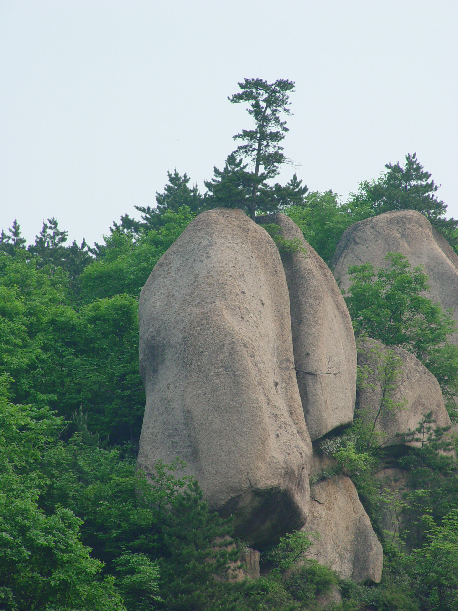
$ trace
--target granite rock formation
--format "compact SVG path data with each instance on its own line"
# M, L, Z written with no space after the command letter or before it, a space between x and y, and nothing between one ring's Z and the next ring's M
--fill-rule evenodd
M334 275L345 291L349 286L348 267L369 262L375 267L380 267L386 264L384 258L389 252L405 254L413 268L422 264L429 279L430 289L428 297L440 304L443 309L452 309L452 317L458 321L458 256L440 233L435 230L425 216L415 210L403 210L383 214L355 223L346 230L338 244L332 263ZM458 343L458 332L452 338L453 343Z
M225 514L236 513L237 534L254 547L260 546L305 523L309 505L309 471L311 446L295 376L288 289L279 252L270 236L240 210L216 209L201 214L192 222L156 265L141 293L139 308L140 338L140 368L147 398L138 459L138 466L148 474L159 459L170 464L177 456L185 461L187 473L196 477L210 505Z
M261 218L262 223L274 223L280 227L281 235L285 240L294 241L301 247L294 252L283 254L282 259L289 291L291 314L291 327L297 380L307 426L312 440L318 439L335 428L351 423L353 418L356 384L356 352L354 335L350 317L340 290L329 268L310 245L306 242L300 229L291 219L281 213Z
M421 443L407 433L415 430L428 413L432 412L433 427L451 427L451 422L445 406L440 387L434 375L411 353L397 346L386 347L381 342L374 340L366 340L358 343L358 364L362 377L357 393L356 412L369 426L377 437L376 443L384 447L405 444L418 447Z
M359 499L355 486L347 476L340 475L320 480L311 486L311 505L308 520L302 531L318 533L319 537L307 553L308 557L315 559L321 564L328 566L344 579L351 579L356 582L372 581L378 583L381 578L383 563L383 550L366 513Z
M313 485L314 501L310 501L309 478L311 470L318 474L335 461L313 455L309 432L315 440L352 421L356 388L356 349L351 323L343 298L329 269L304 239L298 227L284 215L274 215L260 221L277 224L284 240L293 240L300 248L281 255L268 233L239 210L217 209L198 215L157 264L141 293L139 309L140 329L140 366L147 399L138 464L148 475L158 460L171 464L177 456L185 461L187 473L196 477L211 507L236 516L236 534L255 548L274 543L278 537L299 527L322 534L311 555L337 571L344 578L379 581L382 562L381 548L350 480L345 475L324 479ZM253 552L253 575L257 574L257 552Z

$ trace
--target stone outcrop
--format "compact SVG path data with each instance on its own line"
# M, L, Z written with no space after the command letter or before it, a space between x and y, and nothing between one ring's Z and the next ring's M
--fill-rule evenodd
M313 545L307 553L308 557L316 559L319 563L327 566L333 570L342 578L362 582L369 580L378 583L381 578L383 563L383 553L381 545L372 527L369 519L359 499L354 484L347 476L341 475L321 480L311 486L311 505L308 520L302 531L318 533L319 538L315 539Z
M199 214L156 265L141 293L139 308L140 338L140 370L146 393L146 406L137 465L148 474L159 459L168 464L178 456L186 462L186 473L196 477L210 505L225 514L236 513L238 535L253 546L258 547L305 523L309 505L308 483L311 448L295 374L288 289L280 256L274 242L266 232L239 210L219 209Z
M261 218L262 223L273 223L279 226L283 239L294 241L301 247L294 252L281 255L289 291L291 312L291 327L297 380L307 426L312 440L318 439L333 429L352 422L356 387L356 347L351 320L340 290L329 268L310 245L306 242L300 229L291 219L281 213Z
M226 576L216 575L214 576L216 580L221 581L226 581L226 580L239 582L248 579L256 579L260 577L260 552L254 549L246 547L241 550L239 549L240 556L238 560L229 563L228 572ZM214 549L218 551L221 549L221 544L223 544L224 548L228 552L232 552L236 549L236 545L234 542L224 545L225 540L216 540L217 545ZM231 539L228 536L224 539Z
M158 460L171 464L177 456L186 462L186 473L196 477L211 507L236 516L236 535L257 549L275 543L279 536L298 528L319 533L310 555L348 579L380 581L382 549L350 479L342 475L320 479L324 469L335 470L335 460L318 453L313 457L309 429L314 440L352 421L356 388L356 349L350 318L338 286L324 262L304 240L299 228L284 215L273 215L260 221L277 224L283 240L294 242L300 248L280 255L269 233L238 210L216 209L199 215L158 262L140 296L140 367L147 398L138 462L139 468L150 474ZM259 553L252 550L244 568L234 567L236 575L258 575ZM309 474L316 476L310 501Z
M435 377L414 355L397 346L385 347L380 341L366 340L358 343L358 364L362 375L357 394L356 413L366 421L377 437L376 443L384 447L406 443L413 446L421 446L421 441L414 441L413 436L404 439L403 435L415 430L428 413L432 412L435 427L451 427L451 422L445 407L440 387Z
M458 321L458 257L443 236L433 228L427 218L417 211L405 210L390 212L355 223L345 231L337 247L332 263L334 274L345 291L349 286L348 267L369 262L375 267L380 267L386 264L384 257L391 252L399 252L406 256L413 267L423 265L429 279L430 291L428 296L435 302L439 303L443 309L453 309L452 317ZM458 344L458 333L455 333L451 340Z

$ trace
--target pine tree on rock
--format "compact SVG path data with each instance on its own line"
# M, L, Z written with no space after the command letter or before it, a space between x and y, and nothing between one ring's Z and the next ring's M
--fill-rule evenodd
M266 182L279 174L280 166L288 161L283 152L283 148L280 144L289 130L286 126L286 121L282 120L282 115L290 115L289 104L289 93L294 91L294 82L288 80L280 79L270 84L261 79L245 79L243 83L238 83L241 91L228 98L231 103L248 103L247 113L254 119L254 129L243 130L232 138L243 141L228 157L223 170L214 167L214 179L205 182L208 192L209 207L219 206L244 208L254 221L256 212L273 212L284 206L300 202L308 189L295 176L285 187L278 184L270 185Z
M447 208L446 204L437 198L436 193L440 187L431 178L431 173L424 170L415 153L406 155L404 168L398 161L395 165L389 163L385 165L387 172L376 181L371 182L365 181L361 184L357 198L368 200L373 211L376 215L390 211L401 210L415 210L425 215L432 224L438 230L456 247L458 243L458 221L452 218L446 220L445 215Z

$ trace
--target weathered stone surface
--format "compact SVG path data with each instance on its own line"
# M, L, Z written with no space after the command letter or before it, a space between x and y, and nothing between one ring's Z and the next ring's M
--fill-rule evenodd
M251 548L246 548L244 552L244 566L243 571L244 577L247 577L251 579L256 579L260 577L260 552Z
M373 428L377 438L377 444L385 447L406 443L412 446L419 446L422 442L406 441L398 434L405 434L415 430L426 415L431 412L436 427L451 427L450 418L445 408L440 386L432 373L412 354L397 346L386 347L380 341L366 340L358 343L358 364L365 377L357 391L356 412Z
M319 438L333 429L352 422L356 388L356 346L350 317L340 290L329 268L310 245L306 242L300 229L291 219L281 213L261 218L263 223L275 223L280 227L282 236L288 240L295 240L306 252L299 251L282 256L290 296L292 335L297 380L307 425L312 440Z
M390 252L399 252L406 256L413 267L423 265L429 280L430 287L429 298L441 305L443 309L452 309L454 319L458 321L458 257L445 239L431 225L427 218L417 211L404 210L402 211L390 212L355 223L345 231L336 249L332 264L334 275L340 282L343 289L347 291L349 284L348 267L369 262L375 267L380 267L386 264L384 257ZM458 344L458 333L455 333L452 341Z
M333 609L342 602L342 597L338 586L334 584L329 591L321 594L316 597L314 605L316 610L325 610L330 608Z
M311 486L311 505L308 520L302 530L306 532L316 532L320 535L306 555L333 569L341 578L362 582L368 580L379 583L383 566L383 553L381 545L372 527L369 519L359 499L355 486L347 476L340 475L322 480Z
M195 476L211 506L225 513L235 513L238 520L238 535L256 547L272 541L289 530L302 526L306 519L309 503L308 479L311 448L295 376L288 289L279 253L271 237L240 210L216 209L199 215L158 262L141 293L139 308L140 336L140 370L146 393L146 406L137 465L148 474L159 459L170 464L177 456L186 462L186 472Z
M247 547L242 550L239 547L240 555L240 559L229 563L228 575L224 577L219 576L215 576L216 581L226 581L226 580L239 582L247 579L256 579L260 577L260 551ZM233 552L237 545L233 542L223 547L229 552ZM215 550L221 549L221 544L225 541L220 539L215 541L218 545Z

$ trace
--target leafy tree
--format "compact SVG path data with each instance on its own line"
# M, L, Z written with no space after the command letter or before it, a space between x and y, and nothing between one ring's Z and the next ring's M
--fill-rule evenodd
M162 214L167 211L177 213L182 206L187 206L192 213L198 212L203 206L203 196L200 194L196 184L191 189L188 185L190 180L186 173L181 176L175 168L173 173L167 171L168 180L163 193L156 192L156 203L159 214ZM147 216L143 217L146 223L149 219L149 213L141 207L135 208Z
M281 143L287 132L286 122L281 119L282 114L289 115L289 93L294 91L294 82L280 79L270 84L261 79L245 79L243 83L239 83L240 92L228 98L233 103L248 103L247 113L254 119L254 129L245 130L235 135L233 139L242 141L235 151L228 156L223 170L214 167L214 179L204 182L208 190L208 203L210 207L220 206L244 208L254 221L257 211L269 212L277 210L281 207L302 201L307 189L295 175L291 181L283 187L279 184L270 185L266 182L278 175L281 165L287 162Z
M389 163L385 165L387 171L376 181L363 181L360 185L359 192L354 196L354 200L367 202L375 214L398 210L416 210L426 216L430 221L449 241L454 247L458 247L458 220L445 218L447 207L436 195L439 188L431 178L431 174L423 169L415 153L406 155L404 168L398 161L395 165Z
M118 572L118 586L123 595L124 601L128 609L135 609L135 611L149 611L155 607L155 603L163 601L159 595L159 582L160 574L157 561L152 561L146 554L134 554L124 553L115 562Z
M336 247L345 229L354 223L374 214L366 203L352 201L342 204L339 200L339 196L331 191L327 191L323 193L315 192L303 193L303 200L284 208L283 212L287 215L299 226L308 242L329 265L331 261Z
M53 608L70 611L76 608L84 610L121 611L125 609L121 599L114 586L113 577L102 577L103 564L91 556L89 548L82 544L80 529L82 522L70 509L57 505L45 512L40 503L40 497L50 483L40 467L50 447L56 447L59 432L63 429L63 422L47 409L12 404L8 397L9 378L3 375L0 380L0 607L9 611L43 610Z
M320 594L326 593L331 587L336 585L338 580L333 571L327 567L321 566L315 561L307 558L304 553L313 545L308 533L297 531L288 534L280 539L279 544L269 552L265 552L261 557L270 569L264 576L253 582L245 583L243 591L247 609L255 611L279 610L286 611L299 611L314 608L315 597Z
M109 236L105 237L105 243L97 260L87 267L81 276L81 298L84 303L125 293L137 298L143 286L157 262L195 217L187 206L182 206L177 212L165 211L161 216L161 225L158 229L143 230L137 235L130 231L124 231L119 227L113 230Z
M95 301L77 309L72 305L68 287L68 276L59 267L52 271L48 268L37 269L35 260L28 261L3 255L0 260L0 370L10 374L13 380L11 387L12 397L15 402L40 406L50 406L68 419L82 405L88 416L90 427L96 430L104 440L109 435L111 443L121 443L129 440L136 444L139 437L144 405L144 395L138 371L138 342L137 301L134 296L120 295Z
M458 509L454 508L443 520L440 525L435 524L430 516L423 517L427 527L427 541L421 548L413 550L411 560L411 569L415 591L422 611L447 611L458 608Z
M345 298L352 319L356 335L369 337L380 340L386 345L398 345L412 352L437 378L451 409L451 399L458 391L458 347L450 343L448 338L455 328L455 323L449 314L443 312L439 305L434 303L422 294L429 289L427 276L421 267L412 268L406 257L399 253L389 253L386 258L387 267L382 267L377 270L369 263L348 268L352 283Z
M57 267L61 262L58 257L64 250L63 244L67 241L68 231L61 231L58 227L58 221L54 218L50 218L47 223L43 222L42 230L35 240L35 245L29 246L28 250L34 254L38 255L42 262L42 266L51 260Z
M164 584L164 609L182 611L197 609L213 609L215 602L224 600L224 591L229 594L227 586L224 582L230 575L228 560L239 561L239 550L235 549L229 550L229 546L232 542L229 536L232 531L232 522L219 517L216 513L211 512L196 481L189 481L181 494L173 499L170 512L165 515L163 530L166 549L159 563ZM215 582L215 576L219 577L220 582Z
M289 570L291 570L304 555L307 550L312 546L312 542L307 533L299 531L295 531L286 535L285 537L281 537L278 545L273 550L268 553L268 558L274 565L274 576L284 577Z
M237 593L227 579L230 568L228 562L239 557L239 552L228 537L233 524L210 511L194 479L175 477L178 463L169 467L159 464L148 479L136 470L135 459L121 455L120 449L104 449L89 432L82 414L78 414L80 432L75 433L67 444L59 437L68 424L47 409L13 404L8 398L8 376L1 376L0 388L0 607L9 611L46 609L118 611L156 608L173 609L224 609L235 611L244 607L236 605Z

